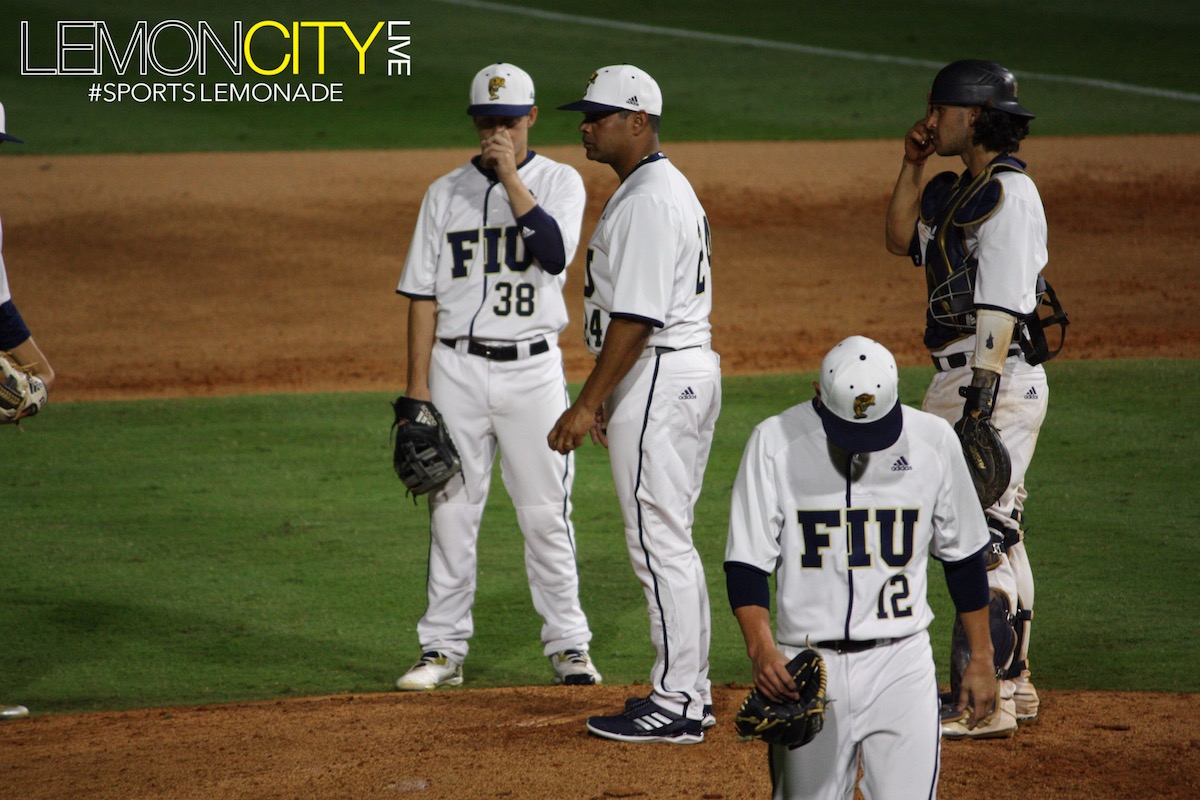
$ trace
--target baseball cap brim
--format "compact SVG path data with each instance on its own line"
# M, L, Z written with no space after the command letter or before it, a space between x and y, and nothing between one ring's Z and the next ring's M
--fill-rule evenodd
M557 110L570 111L580 111L586 113L615 112L625 110L629 110L622 107L598 103L593 101L585 100L580 100L565 105L559 106Z
M24 143L24 140L15 137L3 132L0 132L0 141L10 141L16 143Z
M519 117L528 115L533 107L533 105L478 104L469 106L466 113L471 116L476 117L490 116Z
M818 399L814 398L814 406L821 420L828 439L835 445L846 452L855 453L875 452L889 448L898 441L902 431L903 421L901 403L897 400L892 409L879 419L872 422L853 422L840 418L831 411Z

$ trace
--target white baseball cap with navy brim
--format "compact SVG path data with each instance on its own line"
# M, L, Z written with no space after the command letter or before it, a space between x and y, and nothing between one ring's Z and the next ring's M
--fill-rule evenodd
M470 103L466 114L476 117L490 116L519 117L527 115L535 104L535 92L533 80L526 72L513 64L500 62L486 67L478 72L472 81L470 93Z
M603 67L593 73L589 80L583 99L558 107L559 110L598 113L625 110L646 112L657 117L662 114L662 94L657 82L648 74L634 65L622 64Z
M7 133L6 122L6 117L4 107L2 103L0 103L0 141L9 141L17 143L23 143L23 140L15 137Z
M898 396L898 372L894 357L882 344L862 336L851 336L832 348L822 362L819 381L820 400L815 404L826 434L831 442L842 450L853 453L875 452L889 448L899 439L902 430L903 416Z

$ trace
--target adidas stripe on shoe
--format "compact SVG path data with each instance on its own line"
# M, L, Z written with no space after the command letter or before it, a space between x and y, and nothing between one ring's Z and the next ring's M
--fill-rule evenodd
M633 702L632 707L618 715L592 717L587 720L587 729L595 735L614 740L628 742L660 742L682 744L693 744L703 742L704 736L702 721L689 719L661 707L648 698L641 702Z
M717 725L717 720L714 714L712 704L704 704L702 711L702 718L701 723L702 729L708 729ZM642 697L634 696L626 699L624 709L627 712L639 705L650 701L650 697Z

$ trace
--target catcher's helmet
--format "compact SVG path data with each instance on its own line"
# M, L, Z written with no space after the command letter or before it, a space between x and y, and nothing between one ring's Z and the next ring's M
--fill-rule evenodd
M935 77L928 102L935 105L950 105L991 107L1021 118L1032 119L1036 117L1017 101L1017 82L1012 72L995 62L980 60L960 60L945 66Z

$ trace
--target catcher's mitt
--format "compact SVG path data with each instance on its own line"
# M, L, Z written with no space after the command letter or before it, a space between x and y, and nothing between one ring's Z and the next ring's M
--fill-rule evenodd
M47 392L45 384L42 380L11 361L11 357L6 353L0 353L0 424L18 423L22 418L34 415L42 409L47 401Z
M826 705L827 674L824 660L816 650L806 648L788 663L787 668L796 683L801 699L780 704L769 700L756 687L748 694L734 720L739 736L757 738L772 744L784 745L794 749L810 742L822 730Z
M392 428L395 432L394 469L408 491L415 495L425 494L440 487L461 471L460 459L441 414L432 403L401 396L392 402L395 418Z
M987 508L997 502L1009 486L1012 468L1010 455L1000 436L999 432L989 418L978 417L969 413L964 415L954 427L962 446L977 494L983 507Z

